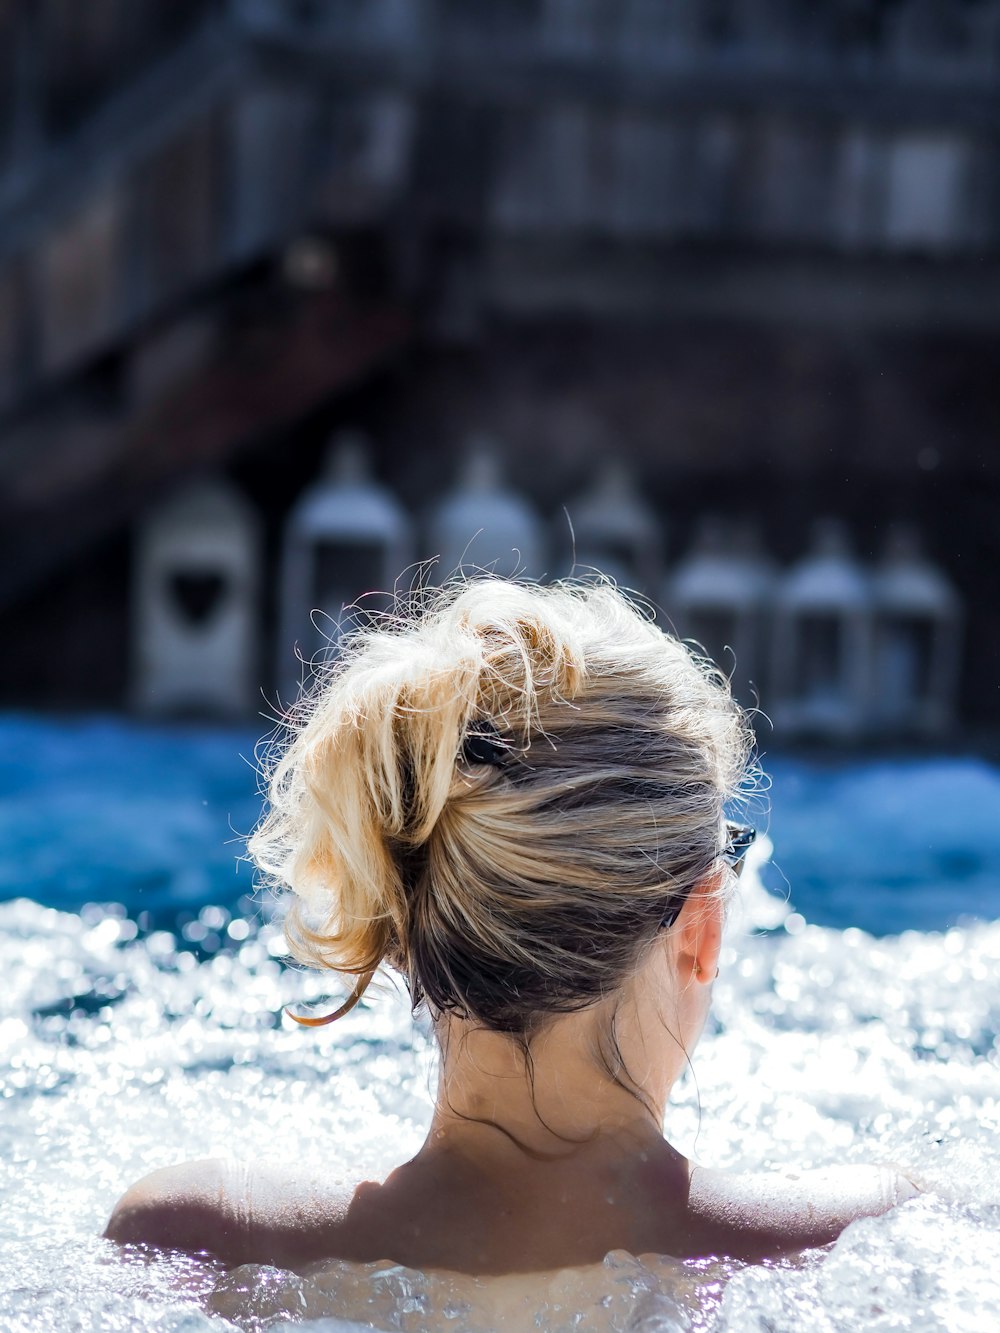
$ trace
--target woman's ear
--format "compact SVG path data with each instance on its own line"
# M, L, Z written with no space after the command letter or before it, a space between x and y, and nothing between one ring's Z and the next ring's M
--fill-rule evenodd
M717 976L722 937L724 906L721 894L725 871L717 870L709 873L697 884L688 896L669 936L674 953L674 963L676 974L684 984L694 981L701 984L711 983Z

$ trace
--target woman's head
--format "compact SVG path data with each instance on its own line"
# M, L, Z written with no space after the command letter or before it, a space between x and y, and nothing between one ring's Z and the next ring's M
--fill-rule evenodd
M721 846L723 802L742 784L749 751L749 730L722 677L610 587L558 585L550 588L480 578L448 588L353 639L301 707L271 774L270 809L249 843L260 869L297 894L286 924L291 947L304 960L363 978L385 961L405 975L415 1005L425 1000L435 1014L455 1014L497 1031L528 1038L553 1015L587 1007L620 990L683 901L716 864Z

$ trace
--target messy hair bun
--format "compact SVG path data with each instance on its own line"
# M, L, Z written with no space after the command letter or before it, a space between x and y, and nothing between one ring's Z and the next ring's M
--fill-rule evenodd
M546 587L483 578L457 583L354 637L299 709L270 772L269 809L249 843L250 854L267 877L297 895L285 921L291 950L305 961L355 976L357 996L383 961L406 977L413 1003L475 1019L487 1028L525 1036L554 1014L584 1007L619 988L661 926L718 858L723 802L741 785L749 751L749 730L723 676L657 627L612 587L564 584Z

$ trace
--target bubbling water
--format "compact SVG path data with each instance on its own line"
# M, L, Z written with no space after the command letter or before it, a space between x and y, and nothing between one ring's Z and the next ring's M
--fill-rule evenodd
M388 1263L362 1265L331 1261L310 1266L301 1275L261 1266L239 1267L217 1285L208 1304L249 1332L266 1329L292 1311L302 1320L328 1319L331 1309L352 1327L369 1327L413 1333L432 1328L580 1330L584 1333L624 1329L688 1329L702 1327L715 1295L737 1266L713 1260L692 1264L653 1255L637 1258L621 1250L609 1254L601 1264L548 1273L481 1279L452 1274L426 1274Z
M116 913L64 914L24 900L0 905L0 968L5 979L0 1011L0 1160L2 1164L0 1326L5 1329L262 1329L294 1319L327 1321L317 1327L444 1328L712 1329L900 1327L985 1328L1000 1302L999 924L884 939L808 926L732 942L716 994L715 1017L697 1055L697 1079L679 1088L667 1117L672 1142L712 1164L737 1168L895 1160L934 1192L885 1216L852 1224L831 1251L768 1265L697 1263L615 1254L592 1268L525 1279L473 1280L379 1265L320 1264L296 1275L258 1266L227 1272L213 1259L119 1250L98 1238L111 1204L127 1183L159 1165L202 1156L292 1157L350 1179L377 1174L419 1146L430 1115L434 1049L425 1027L414 1027L405 998L388 985L334 1028L307 1034L280 1017L282 1005L320 998L321 979L280 965L280 932L265 924L228 951L201 958L165 931L134 939L129 920Z
M972 851L1000 810L1000 778L984 765L853 768L836 775L788 767L782 790L798 782L804 799L783 821L814 858L795 874L785 832L783 868L815 891L804 911L831 899L823 877L847 876L885 937L811 924L763 890L751 866L732 917L709 1027L667 1113L667 1135L680 1150L716 1167L781 1169L859 1162L896 1162L929 1191L883 1217L855 1222L832 1247L760 1266L612 1253L603 1263L565 1272L486 1280L408 1271L393 1264L318 1263L296 1274L260 1265L228 1271L212 1258L115 1247L99 1237L114 1201L128 1184L154 1168L202 1156L292 1160L348 1181L377 1176L419 1148L430 1117L436 1053L425 1023L414 1023L405 997L388 981L334 1027L305 1032L282 1016L283 1006L323 1000L325 979L286 967L280 930L260 909L234 914L232 823L246 829L256 809L251 772L233 761L241 745L232 735L141 733L110 722L61 727L24 721L4 722L0 783L0 830L10 851L0 878L66 910L23 899L0 904L0 1330L189 1333L273 1328L302 1321L315 1330L537 1328L731 1331L991 1328L1000 1300L1000 922L905 931L910 885L892 877L907 858L885 831L897 828L925 858L917 921L947 921L963 910L959 872L970 884L969 910L987 916L997 901L995 872ZM78 909L103 886L130 905Z

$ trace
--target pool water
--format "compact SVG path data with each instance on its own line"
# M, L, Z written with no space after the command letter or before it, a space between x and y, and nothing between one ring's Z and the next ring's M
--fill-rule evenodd
M991 832L1000 827L1000 770L974 760L771 762L770 865L752 865L730 927L711 1025L667 1115L669 1138L711 1165L754 1168L895 1160L932 1191L882 1218L854 1223L832 1248L769 1265L697 1264L620 1253L589 1269L491 1284L411 1273L391 1265L324 1265L300 1275L255 1266L228 1273L211 1260L119 1250L98 1238L112 1203L127 1183L154 1167L196 1156L292 1157L355 1178L380 1171L418 1147L430 1114L435 1051L428 1034L390 984L333 1028L304 1032L280 1016L283 1004L322 997L321 979L283 965L280 931L237 856L258 808L250 733L141 728L110 720L44 721L6 717L0 732L0 960L0 1330L263 1329L302 1319L322 1330L514 1327L744 1330L989 1329L1000 1305L1000 885L990 860Z

